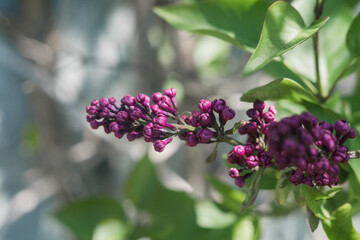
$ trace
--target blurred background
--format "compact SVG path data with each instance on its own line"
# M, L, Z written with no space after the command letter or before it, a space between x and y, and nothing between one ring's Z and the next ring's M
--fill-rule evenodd
M212 146L189 148L174 140L162 154L155 153L150 145L140 140L130 143L125 139L119 140L98 130L92 131L85 119L85 107L94 99L105 97L115 97L119 99L124 95L141 93L150 94L171 87L178 89L178 98L182 112L195 110L198 101L203 98L211 100L217 97L225 98L241 119L249 105L238 101L242 93L269 80L265 75L258 74L245 78L237 77L250 55L214 38L196 36L176 30L156 16L152 10L154 6L184 2L169 0L0 0L0 240L53 240L75 239L70 233L51 216L55 210L67 203L86 196L101 194L111 195L123 200L122 191L124 182L135 163L147 153L159 169L160 177L169 188L188 192L199 197L212 196L205 176L210 173L226 180L226 167L221 160L206 165L205 159L211 152ZM295 227L299 239L312 239L302 213L297 212L293 217L278 218L277 221ZM272 219L264 218L262 239L289 239L283 225L271 225ZM219 153L226 153L230 148L222 145Z

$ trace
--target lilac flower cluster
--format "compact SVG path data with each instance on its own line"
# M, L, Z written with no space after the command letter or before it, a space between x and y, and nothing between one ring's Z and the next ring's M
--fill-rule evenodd
M235 116L235 112L227 106L225 101L221 99L210 102L206 100L200 100L198 106L200 111L193 111L191 116L179 116L178 107L176 100L176 91L173 87L172 89L165 89L163 93L157 92L152 95L151 99L154 104L150 105L150 97L141 93L134 97L129 95L122 98L119 104L115 98L104 98L92 101L90 105L86 107L87 114L87 120L92 128L96 129L103 125L105 133L113 133L118 138L122 138L126 133L128 141L143 137L146 142L152 142L155 150L161 152L165 149L166 145L170 143L175 135L186 141L188 146L194 146L200 143L209 143L214 141L218 141L217 137L222 137L224 133L224 124ZM216 118L215 111L218 115Z
M270 106L267 112L264 113L265 103L259 100L254 102L253 107L246 112L250 119L247 123L240 127L238 131L242 135L247 135L247 140L246 145L240 145L234 146L232 150L229 152L227 160L230 164L236 164L241 168L231 168L229 171L229 176L235 179L235 184L240 187L244 186L246 178L250 176L252 172L246 174L240 177L241 172L247 169L250 170L256 168L257 166L264 167L268 167L272 165L271 158L266 150L266 141L265 134L267 131L270 123L276 121L275 116L277 112L275 106Z
M235 112L225 104L227 103L222 99L216 99L211 102L203 99L199 101L198 106L199 110L195 110L191 112L191 115L187 116L186 115L182 116L185 123L195 128L196 130L191 132L187 132L181 136L185 140L187 145L193 147L200 143L210 143L217 140L213 138L219 137L224 134L224 126L228 120L232 120L235 116Z
M347 139L356 137L356 133L345 120L339 120L333 125L324 121L319 123L317 118L306 111L300 115L296 115L282 119L281 121L271 124L268 128L266 135L268 139L268 155L275 158L275 165L281 169L289 167L293 169L290 176L290 181L295 185L302 184L306 184L310 186L333 186L338 184L338 176L340 172L339 164L347 162L349 158L347 147L343 145Z
M159 92L152 94L152 101L156 104L150 105L150 97L144 94L140 93L136 97L130 95L124 96L118 104L115 98L103 98L99 100L93 100L90 106L85 107L88 114L87 119L93 129L103 126L105 132L109 134L112 131L117 138L121 138L126 134L129 141L142 137L148 142L152 142L155 150L160 152L164 150L165 146L172 141L172 136L177 133L176 127L169 123L167 119L171 119L175 120L179 118L178 113L178 107L175 99L176 93L176 89L166 89L163 94Z

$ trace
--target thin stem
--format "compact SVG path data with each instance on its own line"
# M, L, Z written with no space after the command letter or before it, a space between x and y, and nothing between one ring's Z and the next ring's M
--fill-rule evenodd
M360 150L355 150L357 151L349 151L348 153L350 157L350 159L356 159L360 158Z
M321 82L320 68L319 63L319 36L318 32L316 32L313 37L313 43L315 62L316 75L317 83L317 88L319 93L318 96L320 101L323 102L324 102L325 98L324 99L324 94ZM325 0L317 0L314 11L315 15L315 20L317 20L321 17Z
M233 138L228 136L224 136L224 139L223 137L222 142L225 142L231 145L235 146L240 145L244 145L244 144Z

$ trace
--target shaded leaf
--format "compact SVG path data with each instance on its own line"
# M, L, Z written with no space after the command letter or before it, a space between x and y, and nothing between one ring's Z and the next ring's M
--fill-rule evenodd
M319 30L326 22L329 18L325 17L315 21L308 27L306 27L304 22L297 10L290 5L289 3L281 1L277 1L269 7L267 13L259 42L255 51L247 63L242 73L242 77L253 73L261 68L274 59L274 58L279 56L290 50L303 42L309 38Z
M67 205L55 213L55 218L68 227L78 238L86 240L91 240L93 235L94 230L98 224L105 220L110 219L115 219L121 221L124 219L124 213L122 207L116 199L109 197L99 196L101 197L91 197L75 201Z
M243 212L251 206L253 205L260 189L260 186L261 180L265 170L265 167L260 167L259 170L254 173L255 175L253 179L252 180L251 186L250 186L248 195L247 196L241 207L240 212Z
M238 213L241 205L244 201L246 197L246 194L239 190L236 190L227 185L227 184L212 176L209 176L208 178L215 189L221 196L222 198L222 202L228 209Z
M216 160L217 153L218 151L218 147L219 143L217 142L215 145L215 147L212 153L207 157L206 162L212 162Z
M358 14L356 18L353 21L348 31L346 38L346 43L349 50L351 54L357 57L359 57L360 55L360 14Z
M298 103L302 103L303 100L306 100L312 102L316 101L314 96L310 92L306 90L300 85L296 82L290 79L279 79L271 82L265 85L260 87L254 88L245 93L241 97L241 101L249 102L253 102L258 99L265 100L273 100L286 99Z
M306 206L306 210L308 215L308 221L311 231L313 232L317 229L319 222L319 217L318 219L308 206Z
M224 0L220 1L216 0L210 0L192 4L187 4L163 7L158 7L154 9L157 14L176 28L183 30L189 31L194 33L208 35L216 37L248 51L253 51L259 39L260 34L266 11L270 4L270 1L260 0Z
M333 220L322 220L322 222L323 228L327 236L330 240L336 240L340 239L345 240L358 240L360 239L360 235L354 228L352 223L351 210L351 205L348 203L346 203L333 212L331 216L332 216Z

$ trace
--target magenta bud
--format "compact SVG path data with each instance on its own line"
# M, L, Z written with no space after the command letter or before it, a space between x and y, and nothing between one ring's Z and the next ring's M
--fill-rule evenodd
M94 129L99 129L97 128L101 125L95 120L91 120L90 123L91 128Z
M132 131L134 132L129 132L127 135L128 142L129 141L134 141L134 140L143 136L143 133L142 132L138 132Z
M117 104L116 103L116 99L113 97L112 97L108 99L109 103L113 105Z
M263 112L261 111L265 108L265 104L264 102L260 100L256 100L253 104L253 107L254 109L260 111L258 112Z
M152 97L152 101L156 104L161 100L163 96L160 92L157 92L153 94Z
M98 107L100 106L99 100L96 99L92 101L91 104L92 105Z
M98 111L96 106L92 105L91 106L87 106L86 108L86 112L91 115L96 115Z
M258 110L252 109L248 109L246 113L248 117L249 117L253 120L258 120L258 119L260 116L260 112Z
M135 102L135 98L133 96L129 95L125 96L121 99L121 102L122 104L130 107L131 105L132 107Z
M240 173L238 169L234 168L230 168L228 173L231 178L238 178Z
M103 108L107 107L109 104L109 102L107 98L103 98L98 102L100 103L100 107Z
M315 176L315 182L317 186L325 186L329 184L329 176L327 172L323 173L322 173Z
M212 101L211 106L214 111L218 113L222 113L221 112L224 107L226 107L226 101L223 99L216 99Z
M293 170L292 174L291 174L289 179L295 186L302 183L304 178L304 173L301 171L297 169L295 170Z
M258 166L258 157L253 155L251 155L247 157L245 162L246 164L249 168L253 168L257 166Z
M236 185L240 188L242 188L245 184L245 178L243 177L238 177L237 179L236 177L234 181Z
M226 108L223 108L221 112L221 117L222 115L223 120L227 121L233 119L235 116L235 111L228 107L224 107Z
M352 128L350 128L346 136L351 139L354 139L357 135L356 131Z
M211 125L212 123L211 117L210 117L209 113L201 113L198 118L199 122L202 127L206 127Z
M203 112L210 112L211 108L211 102L204 99L201 99L198 104L198 108Z
M172 88L170 89L165 89L164 91L164 95L169 96L167 97L172 98L176 96L176 89Z
M238 145L233 147L233 151L235 155L236 156L240 158L244 156L245 154L245 147L242 145Z
M199 142L203 143L207 143L210 142L211 139L214 135L214 133L210 130L206 128L204 128L197 131L196 135L199 140Z
M114 131L114 133L119 131L120 129L119 124L115 122L111 122L109 126L109 128L113 133Z
M277 113L277 111L275 106L270 106L269 108L269 112L273 113L275 116Z
M172 138L169 138L165 140L158 140L153 143L153 144L155 151L160 152L161 152L165 149L166 145L172 141Z
M266 123L270 123L270 122L274 121L275 118L273 113L269 111L269 112L264 113L263 118Z
M346 122L348 121L342 120L338 120L335 124L335 126L334 127L337 135L346 135L350 129L350 127L348 123Z
M187 138L187 140L186 145L192 147L196 146L199 142L198 138L197 138L196 134L192 133L194 132L189 132Z

